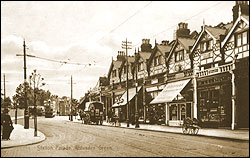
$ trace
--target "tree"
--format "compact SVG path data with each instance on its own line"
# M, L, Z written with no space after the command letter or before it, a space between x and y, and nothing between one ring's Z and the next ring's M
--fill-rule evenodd
M19 85L16 89L16 94L12 97L14 102L18 103L19 107L17 108L25 108L24 103L25 99L24 101L25 97L24 86L25 84L23 83ZM32 90L28 83L29 82L26 82L27 94L27 103L29 107L32 104L33 100L32 93L31 95Z

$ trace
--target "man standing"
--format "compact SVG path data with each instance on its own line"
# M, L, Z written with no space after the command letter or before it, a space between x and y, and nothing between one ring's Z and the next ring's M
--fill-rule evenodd
M2 117L1 123L3 127L3 132L2 139L5 140L10 140L10 138L9 138L11 133L14 128L13 127L13 123L9 114L8 115L9 110L7 109L5 109L3 113L3 119Z

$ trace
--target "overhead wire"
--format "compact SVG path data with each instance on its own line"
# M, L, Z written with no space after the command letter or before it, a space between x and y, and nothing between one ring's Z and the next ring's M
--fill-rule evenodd
M192 19L193 18L201 14L202 13L203 13L216 6L221 3L221 1L211 6L206 9L203 10L188 18L184 20L182 21L185 22ZM149 37L152 38L159 36L158 35L163 33L177 26L175 25L177 24L173 25L172 26L167 28L168 29L165 29L162 31L151 36ZM139 45L140 43L139 41L137 44L133 45L135 47Z

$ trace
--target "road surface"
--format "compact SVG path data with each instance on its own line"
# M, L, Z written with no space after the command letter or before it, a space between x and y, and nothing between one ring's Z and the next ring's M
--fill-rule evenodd
M16 147L7 149L1 149L1 157L29 157L44 156L48 157L59 156L72 157L70 156L79 157L95 157L99 156L103 157L107 156L116 157L133 157L131 156L140 157L199 157L234 157L249 156L249 142L243 141L233 141L201 136L195 136L171 133L149 131L121 128L96 125L87 125L68 121L64 118L59 116L54 118L50 118L38 117L38 130L42 132L47 136L46 140L40 143L32 145ZM33 119L30 119L30 127L33 128ZM23 125L23 118L17 122Z

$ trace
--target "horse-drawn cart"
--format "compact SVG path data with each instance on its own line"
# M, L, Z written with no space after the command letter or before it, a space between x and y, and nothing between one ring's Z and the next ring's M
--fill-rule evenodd
M85 124L92 124L94 123L98 125L98 124L102 125L103 121L103 103L101 102L95 101L91 101L93 102L86 102L84 111L83 115L83 119Z

